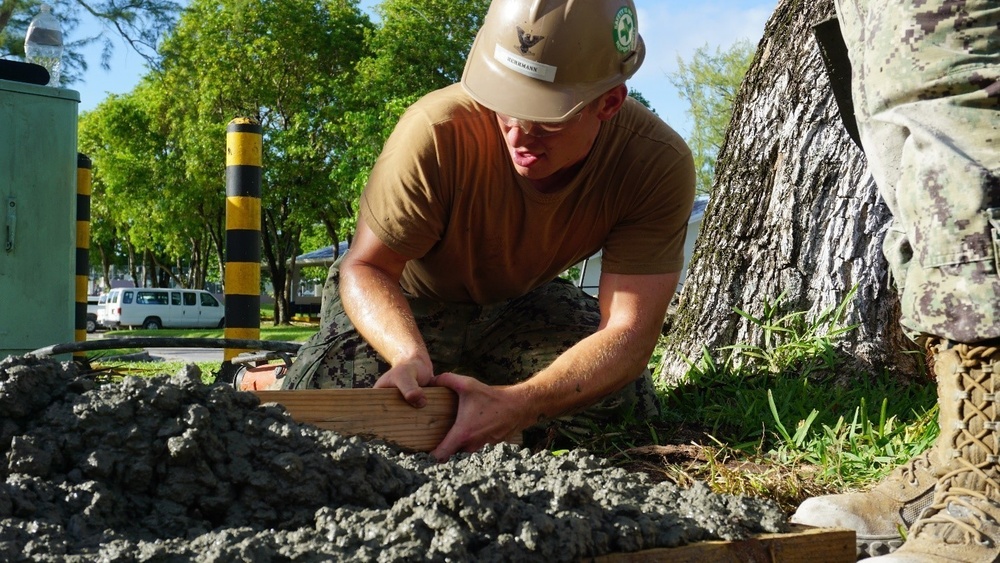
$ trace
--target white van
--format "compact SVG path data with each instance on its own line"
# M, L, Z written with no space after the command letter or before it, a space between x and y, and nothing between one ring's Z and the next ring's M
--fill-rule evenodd
M224 328L224 307L214 295L204 290L154 288L115 288L110 291L105 305L104 324L110 328L129 327L141 327L145 329L210 327Z
M104 305L107 295L103 294L99 296L92 295L88 296L86 320L85 328L87 333L93 333L99 328L103 326L102 322L104 309Z

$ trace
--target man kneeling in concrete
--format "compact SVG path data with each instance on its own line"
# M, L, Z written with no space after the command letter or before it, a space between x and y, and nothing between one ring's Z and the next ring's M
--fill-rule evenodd
M432 454L440 459L506 440L527 429L548 430L567 414L594 418L656 415L657 404L647 367L682 267L684 237L694 195L694 166L688 146L665 122L627 95L626 81L641 65L645 53L632 0L495 0L472 48L461 83L430 93L407 110L384 147L361 197L356 236L348 253L332 267L325 287L321 331L304 346L284 381L284 389L339 387L396 387L413 406L425 405L424 386L445 386L459 395L457 422ZM598 300L558 277L563 271L603 248L603 261Z

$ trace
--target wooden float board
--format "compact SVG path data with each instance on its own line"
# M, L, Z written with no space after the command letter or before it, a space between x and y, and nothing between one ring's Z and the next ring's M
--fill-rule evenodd
M378 389L374 388L253 391L263 403L277 403L282 405L297 422L309 424L346 435L382 439L410 450L429 452L439 444L453 424L457 411L457 396L449 389L441 387L423 388L427 399L426 406L418 409L409 405L396 388Z
M856 559L855 531L833 528L819 528L797 525L793 525L790 533L760 534L745 540L731 541L706 541L673 548L660 548L628 553L616 553L589 559L594 563L645 563L658 562L683 563L854 563Z

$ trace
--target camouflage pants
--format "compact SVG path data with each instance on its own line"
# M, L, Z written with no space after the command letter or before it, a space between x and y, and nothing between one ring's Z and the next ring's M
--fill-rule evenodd
M901 298L902 324L912 335L927 333L962 342L972 342L1000 336L1000 277L996 261L1000 253L1000 50L1000 0L836 0L837 12L852 64L852 92L862 141L873 177L895 218L884 242L884 251Z
M474 377L490 385L506 385L523 381L547 366L558 356L597 329L600 319L597 301L572 284L556 279L522 297L487 306L439 302L408 296L409 303L437 373L452 372ZM320 331L304 344L283 382L284 389L371 387L390 366L357 331L344 311L339 294L339 262L330 267L324 288ZM635 382L580 413L560 419L554 423L560 430L572 433L628 416L638 420L658 415L659 410L650 372L646 370Z

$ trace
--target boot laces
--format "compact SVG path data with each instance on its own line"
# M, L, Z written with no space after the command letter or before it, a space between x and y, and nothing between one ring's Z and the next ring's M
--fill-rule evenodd
M918 474L921 470L925 472L930 470L931 464L929 457L929 451L925 451L923 454L910 459L906 464L900 466L900 471L901 475L910 485L914 487L918 485Z
M924 526L935 524L951 524L963 531L966 541L978 543L983 546L993 546L993 541L983 530L979 522L991 520L991 516L976 504L982 503L987 504L992 502L990 496L982 492L952 485L945 494L939 496L922 518L915 523L911 531L911 535L916 536ZM943 482L969 470L963 469L951 473L942 478ZM989 479L993 492L998 490L996 480Z
M950 524L962 531L967 541L973 541L984 546L993 546L993 539L985 533L980 522L995 520L981 507L997 504L994 500L1000 496L997 465L1000 460L1000 428L997 390L994 369L997 365L994 356L999 348L992 346L973 347L962 343L954 347L962 363L956 374L959 391L955 398L959 403L959 419L954 428L941 430L952 432L952 459L949 464L953 469L940 478L933 504L911 529L911 535L917 535L926 526L932 524ZM974 483L975 490L957 483L967 484Z

